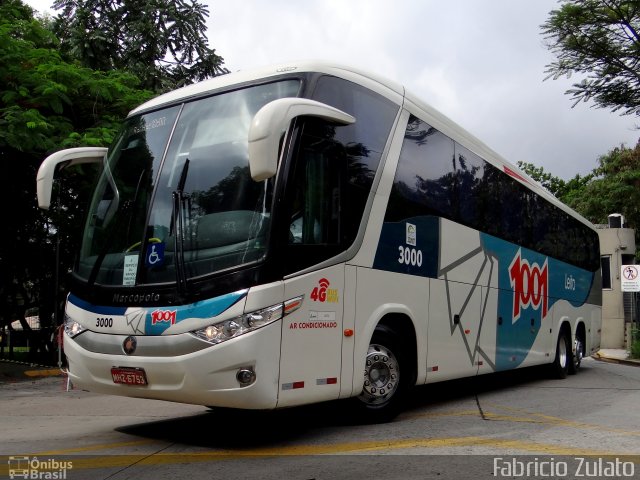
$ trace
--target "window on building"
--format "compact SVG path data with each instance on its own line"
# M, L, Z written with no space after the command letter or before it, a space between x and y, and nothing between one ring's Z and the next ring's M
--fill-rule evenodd
M607 256L602 256L601 259L602 283L602 289L612 289L611 268L611 256L609 255Z

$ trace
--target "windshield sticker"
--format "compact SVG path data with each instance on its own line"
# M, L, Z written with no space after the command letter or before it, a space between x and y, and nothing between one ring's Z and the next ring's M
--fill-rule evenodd
M164 264L165 252L165 248L166 244L163 242L158 243L150 243L147 247L145 257L145 264L147 268L158 267L162 266Z
M123 281L122 285L135 285L136 281L137 270L138 262L138 254L133 255L126 255L124 258Z
M165 126L167 123L166 115L161 117L153 118L145 121L144 125L138 125L133 128L133 132L136 134L151 130L156 128Z

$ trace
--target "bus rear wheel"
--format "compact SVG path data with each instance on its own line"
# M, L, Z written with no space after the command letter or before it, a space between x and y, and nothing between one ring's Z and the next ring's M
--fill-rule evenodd
M569 372L569 365L572 360L571 348L569 338L566 331L561 331L558 337L555 360L552 365L552 373L555 378L563 379L566 378Z
M574 344L574 350L571 361L569 364L568 374L576 374L580 367L583 356L583 344L582 339L577 335Z
M363 391L353 400L360 420L367 423L379 423L391 421L400 411L408 389L411 376L400 338L393 331L380 326L374 333L365 358L364 379Z

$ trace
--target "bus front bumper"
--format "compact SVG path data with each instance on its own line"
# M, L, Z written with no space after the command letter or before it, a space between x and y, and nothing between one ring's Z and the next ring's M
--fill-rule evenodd
M209 406L251 409L273 409L277 404L279 373L281 323L277 322L255 331L216 345L211 345L193 352L170 356L143 356L93 351L82 346L80 336L73 340L65 334L64 349L68 362L69 378L74 385L93 392L132 397L154 399ZM112 374L112 368L143 370L147 385L132 385L115 383ZM171 345L187 334L153 337L156 346L159 341L167 344L167 352L171 352ZM242 386L237 376L240 370L255 372L255 381L247 386ZM110 342L124 342L126 336L108 335ZM143 343L148 337L138 336L138 342ZM90 332L94 337L105 334Z

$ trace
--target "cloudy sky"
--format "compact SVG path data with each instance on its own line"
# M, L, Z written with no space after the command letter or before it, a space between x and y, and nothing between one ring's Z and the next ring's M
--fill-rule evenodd
M541 166L551 173L564 178L586 173L596 166L597 158L622 143L633 147L640 137L640 120L595 108L587 102L571 108L573 102L564 92L576 79L545 80L544 67L554 59L545 46L539 27L558 6L557 0L375 0L200 0L209 5L208 42L225 60L226 67L232 71L302 59L322 59L351 65L378 73L402 84L476 136L512 163L520 160ZM28 4L41 12L49 10L53 0L27 0Z

